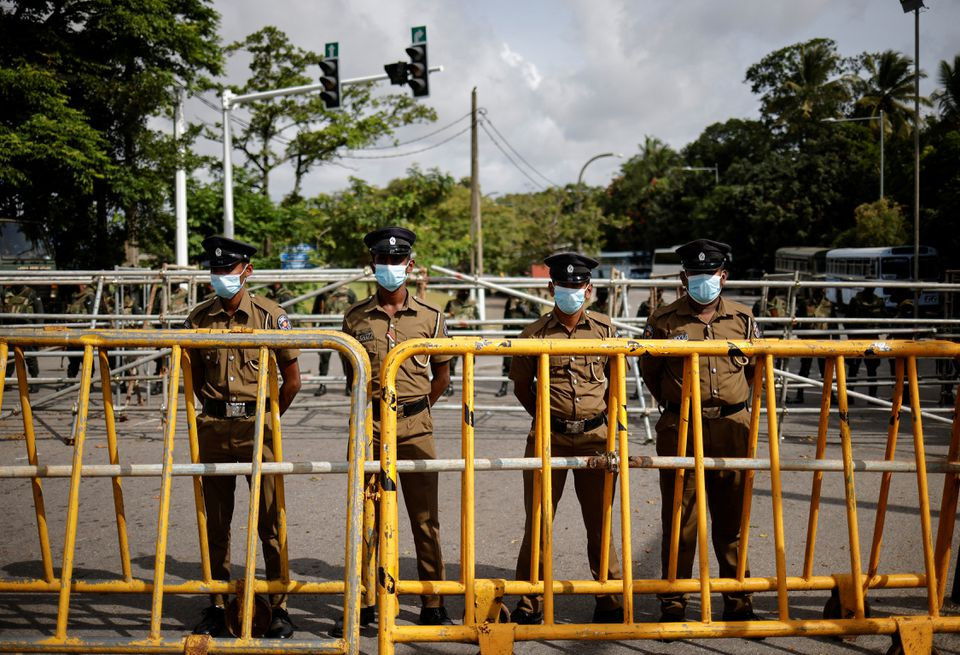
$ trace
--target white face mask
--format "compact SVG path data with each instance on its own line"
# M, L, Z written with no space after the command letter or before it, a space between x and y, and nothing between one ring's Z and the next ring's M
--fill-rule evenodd
M229 299L235 296L239 292L243 285L243 281L240 274L235 274L231 275L211 275L211 284L217 296L224 299Z

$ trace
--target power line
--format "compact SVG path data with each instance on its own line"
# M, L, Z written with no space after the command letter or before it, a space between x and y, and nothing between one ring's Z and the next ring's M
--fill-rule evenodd
M547 182L550 186L561 187L559 185L544 175L527 161L509 142L495 126L487 113L486 109L482 109L481 112L483 115L485 120L496 133L504 143L517 157L522 162L531 170Z
M365 160L384 159L405 157L425 152L442 146L471 129L470 124L468 126L444 140L417 150L401 153L381 155L371 155L367 156L342 154L337 156L347 159Z
M431 132L404 142L399 142L395 144L382 146L371 146L359 149L358 151L375 150L385 150L399 147L420 141L440 133L452 127L461 121L470 116L470 112L467 113L448 124Z
M542 190L544 189L543 185L533 178L521 167L517 163L503 147L499 143L493 136L490 131L486 127L486 120L477 120L480 126L494 144L515 168L519 171L536 187Z

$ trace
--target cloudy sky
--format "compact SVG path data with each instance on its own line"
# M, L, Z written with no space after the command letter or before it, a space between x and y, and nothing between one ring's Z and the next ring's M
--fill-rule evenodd
M903 14L898 0L501 0L429 2L421 0L214 0L222 16L221 35L226 44L270 24L280 28L300 47L321 51L325 42L338 40L343 78L382 73L383 63L404 59L412 25L428 26L430 65L443 65L445 71L431 76L431 96L425 100L439 113L436 124L405 127L395 135L400 142L412 141L449 124L450 128L396 149L353 153L358 156L402 154L384 159L343 159L343 166L325 165L307 178L303 195L341 190L351 175L382 185L416 163L423 168L438 167L458 178L469 174L469 132L453 137L467 126L471 87L476 87L494 136L524 172L515 167L485 132L480 133L481 184L484 193L527 191L549 185L575 182L583 163L598 152L635 154L645 135L655 136L678 148L695 139L706 125L733 117L757 117L758 102L743 82L746 68L777 48L816 37L834 38L843 56L891 48L913 55L913 17ZM922 84L922 94L933 90L938 62L960 53L960 1L927 0L928 9L921 13L921 67L931 75ZM607 158L591 164L584 178L588 184L605 185L616 172L622 160ZM188 107L188 120L217 121L216 112L195 102ZM281 197L293 183L286 169L271 179L272 193ZM246 77L245 62L236 58L228 64L228 80L239 83ZM447 143L417 154L405 155L449 139Z

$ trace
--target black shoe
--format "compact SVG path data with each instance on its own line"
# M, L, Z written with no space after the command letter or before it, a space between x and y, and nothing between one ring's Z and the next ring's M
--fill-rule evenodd
M624 622L624 612L622 607L613 608L613 609L602 610L598 607L596 607L593 614L592 623L597 624L619 624Z
M290 619L288 612L283 608L277 607L272 609L272 620L270 626L265 635L266 638L289 639L294 633L295 626Z
M658 622L665 623L681 623L686 621L685 615L684 611L662 611Z
M453 389L453 385L451 384L445 390L443 395L448 397L452 396L454 391Z
M224 608L213 605L206 607L202 612L201 621L193 628L193 634L200 635L209 635L213 637L218 637L226 633L225 614Z
M370 606L366 607L361 607L359 622L361 626L367 626L377 621L376 614L376 606ZM328 633L331 637L339 639L343 637L343 619L338 619Z
M804 394L798 391L794 398L788 398L786 402L789 404L800 404L804 403Z
M453 625L452 621L448 616L446 609L442 607L422 607L419 619L418 624L423 625L437 626L442 625Z
M321 383L315 391L313 395L316 396L322 396L326 394L327 393L327 389L325 383Z
M510 622L522 625L538 625L543 623L543 616L542 612L528 612L518 607L510 615Z
M351 387L347 384L344 388L344 396L351 396Z
M508 382L502 382L500 387L494 396L499 397L503 397L507 395L508 389Z

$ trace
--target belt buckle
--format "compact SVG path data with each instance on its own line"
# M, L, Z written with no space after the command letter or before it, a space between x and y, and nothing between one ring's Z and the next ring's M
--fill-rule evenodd
M584 432L585 424L585 420L576 420L572 421L566 421L567 431L568 434L580 434Z
M246 416L246 408L245 403L239 402L225 402L225 418L238 418Z
M703 417L713 419L722 417L721 411L723 407L715 406L710 407L706 407L702 408L702 413Z

